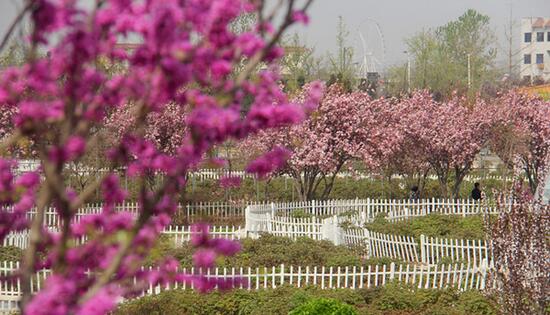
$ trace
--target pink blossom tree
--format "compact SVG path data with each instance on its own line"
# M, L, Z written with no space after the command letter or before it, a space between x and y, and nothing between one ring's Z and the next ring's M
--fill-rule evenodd
M3 109L18 109L14 118L15 130L0 143L2 152L24 138L36 142L43 180L36 171L16 177L11 173L13 162L8 158L0 158L0 240L13 231L29 230L30 240L19 269L12 276L14 281L19 281L23 295L21 305L23 314L104 314L112 310L120 297L131 296L147 286L174 281L193 283L200 291L230 287L228 280L205 277L201 274L181 274L174 259L162 260L157 271L144 271L139 267L161 231L168 225L175 210L177 193L186 185L186 173L198 163L213 146L229 139L240 139L267 128L274 128L301 121L304 117L302 106L288 100L277 84L278 76L273 65L283 53L276 44L285 30L296 21L307 23L305 11L312 2L307 0L299 9L294 0L282 1L279 6L266 6L263 1L220 0L163 1L97 0L89 11L78 1L44 0L28 0L0 45L3 49L15 26L28 16L32 23L29 60L21 66L5 69L0 75L0 103ZM79 192L65 184L63 169L66 164L80 159L104 141L101 135L107 113L127 105L134 103L132 113L135 118L107 154L109 172ZM162 152L146 134L146 122L150 113L163 113L167 106L182 106L187 114L185 120L186 132L177 146ZM212 268L217 255L233 255L240 247L231 241L210 239L206 225L195 226L192 243L198 249L192 259L197 267ZM136 217L125 211L115 211L115 205L125 200L126 194L113 170L121 167L139 186L139 211ZM250 170L263 174L271 172L287 155L279 150L267 154L251 164ZM242 12L256 12L258 23L255 32L233 33L228 26ZM98 187L103 191L103 212L75 219L75 212L91 198ZM62 221L58 233L44 228L44 212L50 206L54 207ZM31 293L30 280L36 271L47 267L53 271L37 294ZM128 65L121 74L109 75L97 64L100 59ZM164 179L158 188L150 189L144 184L143 173L164 173ZM133 38L139 43L134 51L128 52L116 46L117 40ZM281 25L274 26L273 21L283 6ZM252 100L246 112L240 110L245 97ZM48 50L48 56L40 57L38 51ZM32 208L36 214L30 220L27 214ZM75 242L83 237L88 239L83 245ZM312 90L313 104L319 92ZM267 66L266 70L257 70L260 64ZM240 71L235 75L230 75L237 66Z
M179 104L175 103L170 103L165 105L161 112L150 112L145 119L144 124L144 137L155 144L157 149L163 152L173 154L182 144L187 131L185 122L186 118L185 108ZM132 114L135 107L131 104L127 104L115 109L112 114L107 116L105 123L106 139L109 144L114 144L120 141L125 134L129 133L131 128L136 128L135 119L137 118Z
M454 172L454 181L451 192L452 196L457 197L463 179L469 172L476 156L488 140L492 124L492 116L486 114L484 110L487 106L482 100L478 100L470 107L463 98L455 97L448 101L442 103L436 102L428 92L424 91L414 92L411 97L403 100L401 105L405 111L402 122L405 127L406 141L414 144L420 154L420 158L424 157L438 177L441 194L445 196L449 196L447 185L450 174ZM419 163L423 162L419 159Z
M518 167L522 169L528 181L532 193L534 194L541 178L542 170L547 167L550 150L550 102L512 90L495 100L494 109L496 119L495 126L491 141L493 150L509 167Z
M393 126L389 123L385 123L384 116L390 110L384 99L372 100L367 93L359 92L345 92L339 85L332 85L323 96L319 106L303 124L262 132L257 136L243 143L242 147L253 148L260 152L277 147L286 147L292 152L284 167L280 170L279 174L287 174L295 180L297 190L302 200L310 200L316 198L326 199L332 190L336 176L343 169L349 166L352 161L362 160L371 168L376 168L385 155L390 151L396 138L393 135ZM312 85L306 85L301 94L307 94ZM317 191L322 186L322 192Z

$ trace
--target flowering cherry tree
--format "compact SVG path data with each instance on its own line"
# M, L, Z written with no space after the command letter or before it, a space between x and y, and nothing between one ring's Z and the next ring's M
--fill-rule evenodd
M409 98L402 100L401 107L406 141L414 144L419 152L418 162L422 163L422 156L431 167L438 177L441 193L444 197L449 195L447 184L450 174L454 173L454 183L452 189L452 196L457 197L463 178L470 171L475 157L486 143L490 134L492 117L483 111L487 106L482 100L478 100L472 105L468 107L464 99L457 97L442 103L435 101L427 91L417 91Z
M144 138L154 143L157 149L163 152L174 154L181 145L188 130L185 123L186 117L185 108L179 104L175 103L167 103L161 111L157 112L150 112L145 119L144 124ZM112 114L107 116L105 123L106 140L110 144L114 144L120 141L124 135L130 132L130 128L135 128L135 117L132 111L133 107L130 103L115 109Z
M331 85L323 96L319 106L303 124L263 132L242 144L243 147L252 148L260 152L277 147L285 147L291 151L291 155L279 173L287 174L295 179L297 189L302 199L309 200L316 198L327 198L332 188L337 174L353 160L362 160L371 168L377 167L385 155L393 148L392 142L395 138L392 133L394 129L391 123L385 123L384 115L390 111L384 99L372 100L367 93L359 92L346 93L339 85ZM314 83L305 86L299 99L310 93L310 89L318 89ZM322 192L318 191L322 184Z
M533 195L541 179L542 170L548 166L548 156L550 152L550 103L539 98L512 91L503 95L495 101L494 109L496 121L491 143L494 151L509 167L518 167L523 170Z
M20 282L23 294L21 307L24 314L103 314L112 310L119 298L133 295L147 285L173 281L191 282L201 291L229 287L226 280L206 277L200 274L180 274L175 260L165 259L157 271L143 272L140 264L176 209L176 195L185 185L187 171L198 163L213 146L229 139L240 139L264 129L300 122L304 117L303 105L290 102L277 84L278 74L273 65L283 53L276 44L285 30L295 22L308 22L305 13L312 1L305 1L301 7L293 0L267 7L263 1L217 0L164 1L96 0L92 9L84 9L79 1L45 0L29 0L15 21L14 26L29 15L31 24L29 60L21 66L5 69L0 75L0 103L3 110L18 109L13 119L15 130L0 143L1 152L25 138L36 143L43 178L36 172L15 176L11 171L14 162L7 158L0 159L0 223L0 240L13 231L29 230L30 240L19 269L11 277ZM108 170L123 167L126 175L140 186L138 216L115 210L115 205L125 200L126 193L119 185L119 178L112 170L80 191L67 186L62 174L66 164L80 159L106 140L102 132L107 114L129 105L132 118L126 121L119 138L107 152ZM173 106L180 106L186 113L184 125L186 132L176 141L162 147L155 145L161 135L147 132L146 122L150 115L162 115ZM193 259L197 267L211 267L217 255L232 255L240 247L231 241L210 239L207 226L195 226L192 243L197 249ZM285 150L275 150L253 162L248 170L262 174L273 172L286 156ZM258 24L255 32L233 33L228 25L243 12L256 12ZM75 220L75 212L92 197L97 188L103 191L103 212ZM42 289L34 295L29 280L36 271L48 267L52 272ZM46 229L43 223L45 208L54 206L62 222L57 231ZM98 64L100 59L127 65L121 73L109 76ZM142 177L146 173L161 173L165 175L160 188L148 189ZM115 44L127 37L139 43L134 51L126 52ZM305 98L304 104L314 104L320 92L313 89ZM240 110L244 98L252 100L246 112ZM274 25L274 17L283 15L280 25ZM36 212L32 219L26 214L32 209ZM87 241L80 245L76 240L86 237ZM39 51L48 51L47 56L40 56ZM238 65L239 73L232 75Z

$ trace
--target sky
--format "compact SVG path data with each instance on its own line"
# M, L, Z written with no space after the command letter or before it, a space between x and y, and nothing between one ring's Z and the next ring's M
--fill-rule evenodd
M544 0L315 0L310 12L311 22L307 28L296 27L289 31L298 33L306 44L315 48L317 55L323 55L334 50L336 46L336 40L338 17L342 16L350 33L349 39L350 45L355 48L356 56L362 56L364 51L371 53L380 63L378 67L404 62L407 58L404 52L406 48L404 40L419 31L439 26L457 18L470 8L474 9L489 16L491 20L491 27L499 38L499 45L498 50L502 61L509 46L505 43L504 32L510 20L510 8L512 8L513 18L517 24L515 31L516 41L518 45L520 39L519 18L533 16L545 16L550 18L550 0ZM4 34L17 12L15 3L20 7L23 0L0 0L0 33ZM379 25L382 34L384 46L376 30L375 24ZM359 33L363 36L368 47L363 49ZM266 0L272 2L276 0Z

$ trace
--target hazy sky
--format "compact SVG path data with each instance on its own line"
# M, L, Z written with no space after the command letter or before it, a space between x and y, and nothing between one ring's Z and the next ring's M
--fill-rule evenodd
M475 9L482 13L490 16L493 29L500 38L500 45L499 49L500 57L504 56L507 46L504 42L504 30L509 21L510 7L512 5L514 19L519 22L520 17L535 16L545 16L550 17L550 0L315 0L310 12L311 18L311 24L305 29L295 29L310 46L315 46L318 55L334 49L338 16L343 17L351 33L350 41L362 55L358 29L363 33L368 45L373 47L366 49L378 56L382 55L381 43L376 34L373 20L379 24L383 34L385 45L385 64L392 64L406 60L404 39L413 34L425 28L436 27L458 17L469 8ZM21 4L23 0L0 0L0 32L3 34L16 13L15 2ZM519 28L516 28L516 40L520 39Z

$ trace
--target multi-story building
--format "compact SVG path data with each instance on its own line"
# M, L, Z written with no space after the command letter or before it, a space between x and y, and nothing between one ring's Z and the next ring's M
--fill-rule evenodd
M521 44L520 48L521 64L520 72L522 79L531 83L543 80L546 82L550 80L550 18L533 17L523 18L521 22Z

